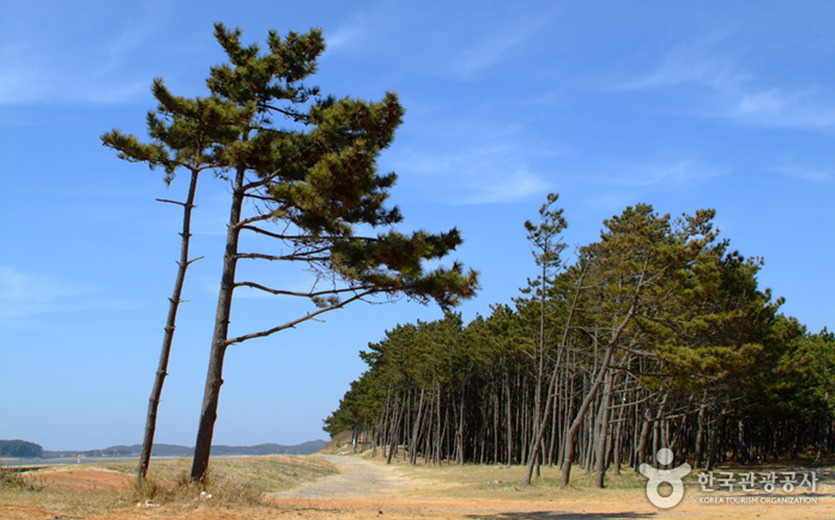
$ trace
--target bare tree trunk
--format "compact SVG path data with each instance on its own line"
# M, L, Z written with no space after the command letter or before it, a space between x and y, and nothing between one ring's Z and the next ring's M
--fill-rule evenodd
M575 394L575 390L576 378L573 370L566 379L565 388L565 408L562 419L562 427L560 433L562 439L560 444L559 453L560 469L564 468L564 461L566 457L567 448L565 445L565 440L568 436L568 432L570 428L572 417L574 417L574 407L576 403ZM576 355L572 352L571 359L567 366L574 368L576 361Z
M647 272L648 258L645 262L629 308L625 316L608 343L595 379L568 431L564 440L565 448L560 487L566 487L569 483L571 469L575 455L575 439L587 412L598 390L602 384L606 373L610 365L615 346L619 344L621 336L631 321L635 314L640 295L645 283L645 279Z
M165 378L167 374L167 367L176 324L176 319L187 269L194 260L189 260L189 254L191 215L193 210L199 170L192 170L187 197L185 203L164 200L160 201L177 204L183 206L183 220L181 236L181 251L172 295L169 299L169 308L164 333L157 372L149 400L142 449L137 467L136 484L138 487L145 481L150 461L154 439L157 419L157 412Z
M500 409L499 394L498 390L494 388L493 395L493 426L492 430L493 436L493 458L492 462L496 464L499 463L500 458L499 453L499 449L500 445L499 441L500 431Z
M558 395L552 400L552 415L551 434L549 442L547 461L549 466L553 466L555 449L559 430L558 415L560 399ZM559 393L559 385L557 385L556 392Z
M415 465L417 461L418 445L421 430L425 399L424 401L425 390L421 388L417 414L417 416L413 425L409 442L409 460L410 464Z
M536 353L536 372L534 402L534 412L533 410L531 429L532 437L530 441L529 458L529 465L536 464L538 451L537 446L541 438L540 431L544 426L544 422L547 422L547 418L543 419L541 410L542 404L542 387L544 382L545 372L544 366L545 360L545 302L546 280L546 264L543 260L542 264L540 282L540 312L539 335L539 342Z
M606 449L609 429L608 427L609 405L614 374L609 370L605 380L600 406L596 420L597 424L595 429L597 436L595 449L596 469L596 487L603 488L607 464L608 454Z
M220 387L223 383L222 377L223 363L227 347L228 330L234 289L241 216L244 194L244 181L245 169L241 167L237 170L234 184L227 236L213 338L204 392L202 408L191 473L191 481L203 481L208 468L214 425L216 421Z
M462 465L464 461L464 436L465 414L465 401L463 395L458 410L458 424L456 433L455 450L455 457L457 465Z
M719 439L718 438L721 429L722 429L727 408L723 408L719 414L715 419L709 435L707 460L705 468L708 471L712 471L715 462Z
M621 475L622 441L622 434L625 422L624 415L624 407L621 402L618 414L617 423L617 429L616 429L613 443L614 447L613 452L613 463L615 467L615 475Z
M548 415L551 411L557 394L558 380L560 367L572 324L581 288L585 278L586 269L585 266L575 288L575 292L566 322L553 370L549 380L548 393L544 417L538 423L538 428L533 439L532 446L533 455L529 461L525 481L526 485L531 485L535 464L538 476L540 471L539 464L542 458L538 456L546 425L549 419ZM542 320L541 339L544 345L544 303L542 303ZM544 270L543 272L543 285L544 283ZM537 403L537 414L539 405Z
M648 441L652 421L649 408L648 407L644 409L644 417L639 438L638 444L636 448L633 466L636 471L644 461L644 458Z
M541 445L545 429L545 426L549 419L549 415L556 392L557 372L556 367L549 383L545 415L541 420L537 426L534 437L531 444L531 454L525 479L525 484L530 485L532 480L535 467L539 477L541 459Z
M510 383L509 371L505 379L506 416L506 453L507 459L506 463L509 468L512 464L513 460L512 455L513 449L512 413Z
M705 423L706 418L705 414L707 406L706 391L703 391L702 396L702 400L698 415L696 436L695 441L694 469L701 467L703 456L704 447Z
M592 385L577 413L564 441L565 449L565 454L561 476L561 487L566 487L569 482L571 469L576 452L575 449L575 440L588 410L596 394L602 383L614 350L614 344L610 342L604 355L604 359L602 363L596 379Z

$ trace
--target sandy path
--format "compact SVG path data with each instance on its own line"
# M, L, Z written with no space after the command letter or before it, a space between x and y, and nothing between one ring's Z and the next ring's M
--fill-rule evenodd
M744 520L835 519L835 508L832 485L825 485L818 492L818 503L810 505L737 504L733 503L707 504L700 502L701 495L690 492L683 502L672 510L660 510L651 505L640 490L608 491L595 498L565 495L543 500L520 501L501 499L434 497L419 497L407 492L419 488L434 487L430 483L406 477L395 467L378 465L359 458L339 456L321 456L338 467L340 473L286 492L271 494L273 504L284 511L271 518L278 519L291 512L298 517L314 519L339 517L346 519L379 518L383 515L399 520L526 520L683 519L698 518ZM822 471L825 482L829 484L831 475Z
M357 497L370 498L390 496L409 487L409 480L399 474L395 467L381 466L358 458L333 455L319 455L338 468L339 474L329 476L288 491L270 494L274 497L287 498L305 498L309 499L326 498L338 498Z

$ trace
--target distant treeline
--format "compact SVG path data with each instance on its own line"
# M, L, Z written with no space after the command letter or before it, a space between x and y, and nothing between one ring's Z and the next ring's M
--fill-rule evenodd
M835 335L829 332L811 333L795 319L777 312L782 302L758 286L759 258L745 258L717 236L710 209L676 220L655 213L650 206L640 205L606 221L599 241L578 249L575 262L565 266L560 258L560 213L546 204L541 212L543 222L527 226L541 273L511 305L496 305L490 315L465 324L457 313L434 322L400 325L360 355L369 367L345 395L338 408L325 422L327 432L352 431L357 448L411 460L527 464L531 473L543 463L560 465L567 484L572 463L597 472L600 487L607 469L651 463L660 448L672 448L678 462L688 460L698 468L733 458L743 463L801 454L810 448L816 458L835 449Z
M37 444L21 440L0 440L0 457L17 458L41 458L44 452L43 447Z
M8 441L0 441L0 457L17 458L51 458L74 457L80 455L91 458L100 457L138 457L141 451L141 445L121 446L114 446L103 449L78 451L67 450L57 451L44 450L40 445L20 440ZM252 446L235 446L217 445L212 448L213 454L220 456L237 456L281 454L304 455L313 453L321 449L326 445L326 441L318 440L290 446L272 443L263 444ZM186 446L163 444L153 444L152 456L175 457L189 457L193 455L194 449Z

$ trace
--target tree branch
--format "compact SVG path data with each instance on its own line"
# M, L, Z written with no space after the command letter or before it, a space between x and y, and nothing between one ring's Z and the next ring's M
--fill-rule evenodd
M160 202L173 204L181 206L185 208L196 208L197 206L193 204L189 204L184 202L177 201L157 198L156 201Z
M242 228L247 225L256 222L267 220L274 218L275 214L274 216L272 212L270 213L257 215L257 216L244 219L240 220L239 222L235 224L235 227Z
M275 202L275 199L266 196L254 194L250 194L246 193L245 192L244 197L263 201L268 202Z
M360 236L348 236L326 235L314 238L304 235L285 235L265 230L261 228L247 224L241 226L241 228L255 232L262 235L281 240L296 241L320 241L324 240L329 241L340 240L377 242L381 241L378 237Z
M280 175L280 171L275 171L263 177L259 178L259 180L244 185L242 188L244 192L267 185L274 179Z
M273 261L305 261L314 262L318 261L325 262L331 260L330 256L322 257L309 256L320 253L327 249L323 248L321 249L312 251L305 253L294 253L290 255L270 255L258 253L239 253L234 256L238 259L263 259Z
M275 111L293 119L295 122L307 121L308 117L307 115L300 112L295 112L290 110L284 109L265 103L259 103L259 107L260 107Z
M273 173L264 178L252 182L243 186L242 189L244 192L260 187L267 185L274 178L279 174L277 173Z
M190 265L204 258L204 256L200 256L187 261L186 264L186 266Z
M660 391L656 391L636 401L626 402L609 406L610 410L615 410L620 408L631 407L636 406L656 397L660 394Z
M292 328L301 323L311 320L324 313L341 308L348 304L380 291L381 290L371 289L355 295L337 304L309 313L302 317L297 319L267 330L255 333L248 334L225 340L226 346L252 339L268 336L285 329Z
M281 295L303 297L313 298L326 295L332 295L341 294L349 292L354 292L371 289L372 285L367 285L356 287L351 287L339 289L325 290L306 293L302 292L282 290L270 288L257 283L245 281L245 282L236 283L234 287L249 287L276 295Z

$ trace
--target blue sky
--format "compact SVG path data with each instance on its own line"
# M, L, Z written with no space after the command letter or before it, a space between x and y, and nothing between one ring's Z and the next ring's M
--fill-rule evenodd
M392 147L380 157L381 170L400 174L392 199L405 214L404 230L460 228L466 241L454 257L482 272L480 296L460 307L466 319L489 312L490 304L509 301L536 271L522 229L551 191L558 192L569 223L565 241L575 247L596 240L603 220L640 201L673 214L715 207L720 230L742 254L765 258L760 284L787 298L783 310L816 331L833 325L835 196L835 32L835 5L830 2L624 2L610 1L428 2L71 1L0 2L0 162L2 223L0 249L0 438L23 438L53 449L85 449L140 442L178 251L179 209L153 200L183 197L186 175L166 189L160 173L122 161L100 144L99 135L115 127L144 136L144 113L155 106L148 87L159 76L176 94L200 96L209 67L224 59L212 36L213 21L243 28L246 42L263 42L268 32L322 28L329 46L314 80L326 93L378 99L388 90L397 91L408 113ZM298 328L230 349L214 442L228 444L295 443L325 436L320 423L364 368L356 353L398 323L440 318L440 310L403 301L388 305L358 304ZM228 191L223 182L206 176L199 188L192 253L205 256L189 272L160 413L157 442L194 444L218 285ZM233 312L232 333L259 330L299 314L292 304L243 293ZM278 268L250 272L264 282L292 287L303 279Z

